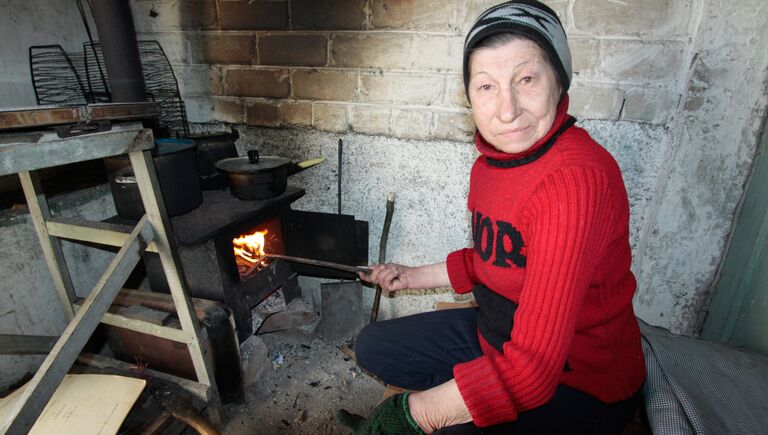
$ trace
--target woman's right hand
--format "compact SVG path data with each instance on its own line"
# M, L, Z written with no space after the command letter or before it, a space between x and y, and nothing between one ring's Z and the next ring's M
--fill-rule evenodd
M375 284L379 284L384 291L392 292L410 288L409 283L409 276L413 268L393 263L370 265L371 272L367 274L361 272L359 275L362 280Z

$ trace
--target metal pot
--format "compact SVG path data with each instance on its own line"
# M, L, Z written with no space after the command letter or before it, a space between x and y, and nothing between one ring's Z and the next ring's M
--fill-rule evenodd
M192 211L202 203L202 192L198 176L194 141L187 139L158 139L153 150L153 159L166 209L169 216L177 216ZM118 215L128 220L138 220L145 212L132 167L128 166L116 170L109 175L110 185Z
M324 158L309 160L298 163L294 163L287 158L275 156L260 156L257 150L250 150L247 157L231 158L221 160L216 163L216 167L228 176L229 184L232 194L239 199L244 200L266 199L278 196L285 192L287 185L287 176L316 165L322 162Z
M220 160L227 158L233 158L238 156L235 143L239 136L239 132L233 128L231 132L220 132L186 136L197 143L197 163L201 186L203 190L221 190L228 187L228 183L227 176L216 169L215 163Z

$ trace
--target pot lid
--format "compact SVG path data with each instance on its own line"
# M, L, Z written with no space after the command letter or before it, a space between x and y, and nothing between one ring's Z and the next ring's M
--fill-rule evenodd
M252 150L248 152L248 157L227 158L216 162L215 166L222 171L233 173L252 173L252 174L272 171L281 167L289 165L292 162L287 158L275 156L260 156L257 151Z

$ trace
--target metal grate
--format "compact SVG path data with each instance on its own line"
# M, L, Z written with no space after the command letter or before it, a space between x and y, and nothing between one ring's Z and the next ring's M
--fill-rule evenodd
M29 58L33 85L38 105L54 104L59 105L67 105L84 104L90 102L78 68L82 69L83 63L83 54L69 54L59 45L46 45L29 47Z
M82 53L66 53L60 45L37 46L30 47L30 67L38 104L82 104L111 102L111 96L100 42L85 42ZM157 137L182 137L187 135L189 131L185 107L178 89L178 83L170 63L159 42L152 40L138 42L146 92L146 100L158 103L159 113Z

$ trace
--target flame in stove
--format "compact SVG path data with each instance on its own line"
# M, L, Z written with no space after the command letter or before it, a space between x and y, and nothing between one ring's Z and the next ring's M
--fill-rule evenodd
M235 255L249 263L255 264L263 260L265 255L264 246L265 248L265 237L268 232L267 230L263 230L240 236L232 240Z

